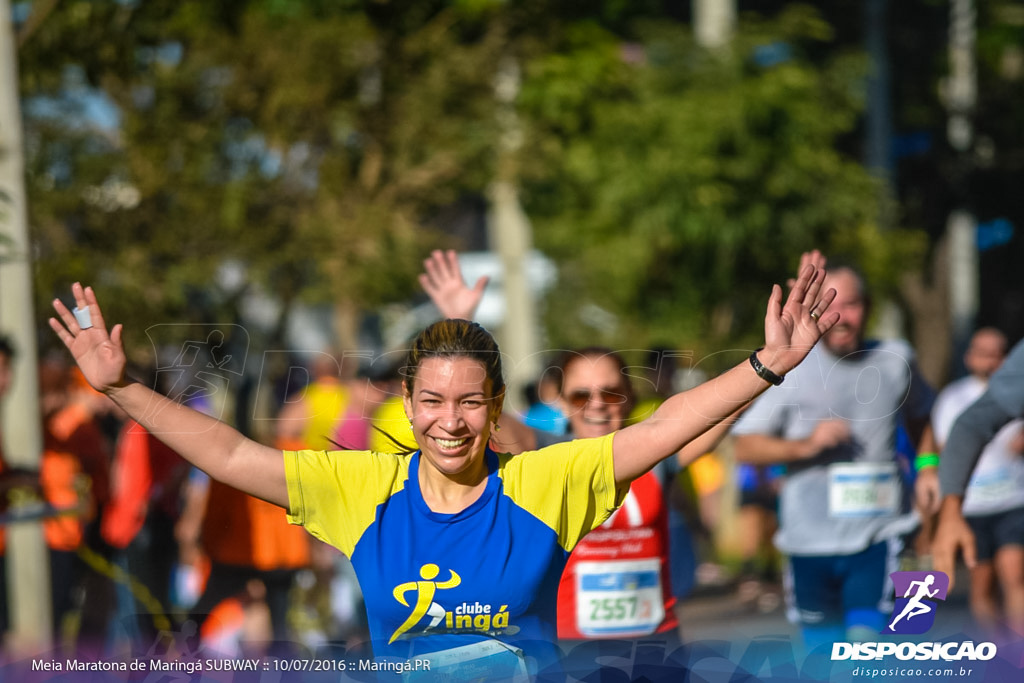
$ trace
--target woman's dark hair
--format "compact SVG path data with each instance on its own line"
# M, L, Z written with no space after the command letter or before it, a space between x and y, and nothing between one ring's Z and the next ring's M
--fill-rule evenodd
M871 306L871 296L867 286L867 281L861 269L854 262L840 259L830 259L826 269L826 276L838 274L844 272L848 273L856 279L858 286L858 292L866 306Z
M425 360L432 358L467 358L478 361L484 366L487 378L491 381L491 398L498 398L497 407L503 401L505 389L499 348L490 333L477 323L460 319L446 319L430 325L417 335L411 344L404 367L400 369L403 387L407 393L412 394L418 369ZM376 430L396 446L396 455L410 455L417 450L404 444L386 431L375 426Z
M402 370L404 389L411 394L418 369L425 360L432 358L468 358L479 362L484 366L487 378L491 381L491 397L503 400L505 389L505 383L503 378L500 351L492 335L478 323L460 319L446 319L433 324L424 329L413 341L407 356L405 366Z

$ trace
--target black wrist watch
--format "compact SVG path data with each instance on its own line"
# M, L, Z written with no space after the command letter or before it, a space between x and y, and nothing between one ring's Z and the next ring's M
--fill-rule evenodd
M757 353L764 348L762 346L751 353L749 360L756 374L762 379L776 386L780 385L784 380L784 376L780 376L769 369L757 358Z

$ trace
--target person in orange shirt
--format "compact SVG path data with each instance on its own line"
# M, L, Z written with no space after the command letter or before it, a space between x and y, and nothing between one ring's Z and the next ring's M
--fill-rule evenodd
M124 424L118 437L112 470L111 494L102 518L101 532L103 540L113 548L117 564L148 591L153 600L141 601L129 586L119 586L120 624L143 651L151 645L159 629L156 621L162 615L165 621L170 621L171 578L178 555L173 528L179 514L181 489L190 467L188 463L132 419ZM159 603L160 614L153 613Z
M214 480L210 480L200 534L201 546L210 561L210 571L205 588L189 617L202 627L207 617L222 600L243 594L251 579L258 579L265 587L265 599L270 612L274 640L280 643L289 640L287 626L288 594L297 571L309 564L309 535L299 527L287 526L276 507Z
M204 635L216 632L204 622L219 612L218 608L225 600L252 599L254 580L262 584L263 590L257 592L268 608L273 640L279 644L290 641L287 624L288 598L296 573L310 564L310 538L305 530L288 524L278 507L216 481L201 477L198 482L190 480L188 502L176 531L181 548L201 548L211 566L202 594L191 609L189 618L195 621ZM282 410L276 440L276 447L293 448L296 444L320 441L327 443L348 404L348 391L338 376L336 363L325 353L313 367L314 381L299 398Z
M110 399L90 388L76 367L69 372L64 365L45 359L41 365L40 384L43 413L43 452L40 464L40 484L44 498L56 513L43 522L44 537L50 552L53 620L56 636L62 636L64 618L75 608L74 592L88 582L89 609L82 609L83 625L79 630L80 635L90 638L104 632L110 599L109 582L100 580L79 560L77 551L98 520L97 514L109 497L110 447L98 424L97 416L111 407Z

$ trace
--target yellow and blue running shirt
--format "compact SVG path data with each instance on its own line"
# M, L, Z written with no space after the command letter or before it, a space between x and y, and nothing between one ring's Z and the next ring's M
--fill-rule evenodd
M412 657L484 641L500 641L536 658L542 666L556 656L556 597L559 580L570 551L585 534L602 524L621 502L629 487L615 488L611 435L595 439L577 440L514 456L486 450L487 482L481 498L455 515L430 511L419 489L420 452L403 456L365 451L285 451L285 461L290 507L288 520L350 556L362 589L375 656Z

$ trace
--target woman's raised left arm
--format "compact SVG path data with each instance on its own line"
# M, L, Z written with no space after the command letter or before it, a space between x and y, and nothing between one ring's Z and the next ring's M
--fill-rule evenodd
M617 432L612 443L616 482L626 483L640 476L661 460L680 451L683 447L747 405L770 386L772 376L782 377L802 361L814 345L839 319L839 313L826 313L835 296L835 290L822 291L824 258L816 251L803 255L801 271L784 304L781 287L774 285L768 304L765 320L765 345L755 353L750 361L744 361L722 374L694 388L669 398L648 419Z

